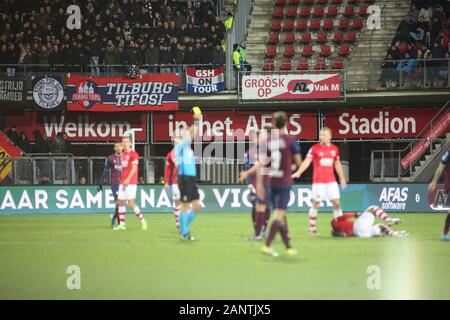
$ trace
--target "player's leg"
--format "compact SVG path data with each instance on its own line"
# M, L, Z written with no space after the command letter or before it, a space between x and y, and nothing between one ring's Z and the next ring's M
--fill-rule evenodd
M339 187L337 183L335 182L331 182L333 183L329 183L325 184L325 186L326 198L330 200L333 206L333 217L335 218L341 216L343 214L340 201L340 196Z
M119 185L118 196L118 210L119 224L115 227L112 229L115 231L122 231L126 230L125 219L125 214L126 210L125 205L126 207L127 194L125 189L123 185Z
M390 226L381 224L377 224L372 227L372 236L375 237L385 236L390 237L405 237L409 235L410 234L406 231L402 230L397 231L392 229Z
M365 211L357 218L354 224L354 227L353 232L355 236L365 238L369 238L374 236L374 232L373 225L374 227L375 216L371 213L367 211Z
M172 184L171 186L171 190L173 203L172 207L175 220L176 224L176 229L179 230L180 224L179 220L180 212L180 193L179 189L178 184Z
M373 205L375 206L370 206L367 210L380 219L389 224L397 224L401 222L401 219L397 218L391 218L388 214L387 212L377 206Z
M324 199L325 193L324 184L318 183L312 185L312 205L310 209L309 210L309 230L310 234L314 236L318 235L317 230L317 223L318 209L319 211L321 205L321 201Z
M450 241L449 231L450 229L450 209L445 220L443 232L441 238L441 240L446 241ZM450 190L447 190L447 206L450 207Z
M202 206L202 201L200 200L200 196L198 191L198 187L196 182L192 180L191 183L191 189L190 187L191 192L190 196L191 202L191 206L187 216L187 234L188 240L194 240L194 238L190 235L192 225L196 217L198 212L201 210Z
M115 184L114 184L112 185L111 186L111 190L114 198L115 206L115 211L113 215L112 214L111 223L113 229L118 223L119 225L119 206L118 193L119 185Z
M128 185L127 190L127 194L128 200L127 202L129 206L133 211L138 219L140 220L141 224L142 230L147 230L148 226L146 221L140 209L136 204L135 202L137 187L137 185Z

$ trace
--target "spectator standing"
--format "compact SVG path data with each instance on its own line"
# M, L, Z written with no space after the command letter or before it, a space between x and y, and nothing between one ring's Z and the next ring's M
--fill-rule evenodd
M94 36L89 44L89 59L91 67L91 75L94 76L99 76L100 74L99 63L99 59L101 50L101 46L96 36Z
M220 66L224 66L226 62L226 56L224 51L223 48L220 43L217 43L213 51L212 56L212 63L214 66L215 67Z
M155 46L154 40L149 40L149 44L144 53L144 59L145 63L148 67L148 72L153 73L158 73L159 71L158 65L159 61L159 48Z
M248 75L251 73L252 69L252 65L247 62L247 50L245 41L242 41L240 45L240 52L243 65L243 71L246 71L245 74Z
M242 57L240 51L240 47L238 43L233 44L233 69L235 72L236 87L238 88L240 86L243 74L243 64Z

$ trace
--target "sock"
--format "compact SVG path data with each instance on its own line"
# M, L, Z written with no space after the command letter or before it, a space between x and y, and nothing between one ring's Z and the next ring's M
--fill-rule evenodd
M269 235L265 242L266 246L270 247L271 244L279 230L281 224L280 221L276 220L274 220L271 225L270 228Z
M286 230L286 232L288 239L290 239L287 220L287 215L285 215L284 218L284 226Z
M256 222L255 231L255 236L257 237L261 235L263 226L264 226L265 222L265 212L256 212L255 210L255 218Z
M450 225L450 213L448 214L447 215L445 221L444 229L443 231L443 235L447 235L449 233Z
M257 233L256 234L257 227L257 222L258 224L257 220L257 218L258 220L257 215L260 213L256 212L255 204L254 206L253 204L251 216L252 220L252 224L255 232L255 236Z
M144 219L144 217L140 210L138 206L134 206L136 207L132 210L135 212L137 218L141 221L145 220Z
M264 231L268 229L268 225L270 220L270 209L271 208L267 207L265 212L264 223L263 229Z
M309 231L312 233L317 231L317 209L311 207L309 211Z
M176 222L176 224L177 230L179 228L180 224L180 208L174 204L173 207L173 214L175 218Z
M190 210L187 215L187 234L189 234L194 220L195 220L196 216L197 215L195 211L191 210Z
M125 225L125 207L120 206L118 207L118 211L119 221L120 225Z
M186 212L180 211L180 232L181 236L185 236L187 235L187 231L188 217L188 213Z
M335 208L333 211L333 217L336 218L342 216L343 213L341 208L337 210Z
M117 220L118 223L119 219L119 206L117 205L115 206L115 210L112 220L112 221L114 225Z
M290 241L288 234L287 224L280 224L279 231L280 233L284 244L287 249L291 248Z
M384 221L385 221L389 220L389 216L388 215L385 211L378 207L375 207L374 210L376 216Z

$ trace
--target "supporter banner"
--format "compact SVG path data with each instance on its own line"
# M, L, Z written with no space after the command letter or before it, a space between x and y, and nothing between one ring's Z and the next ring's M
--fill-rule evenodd
M26 92L25 79L13 77L0 77L0 104L3 106L15 106L26 103Z
M64 78L55 76L49 77L34 77L32 81L32 86L33 108L36 111L64 111L66 108L66 101L64 98Z
M341 98L341 79L339 74L271 74L269 75L254 75L244 76L242 80L242 100L315 100Z
M272 119L272 113L260 111L250 112L237 112L233 113L228 111L205 111L200 125L199 136L202 136L204 141L218 140L239 141L245 141L266 124L270 124ZM192 112L178 112L174 113L154 113L152 118L153 138L153 142L170 142L172 137L188 126L192 124ZM306 112L287 112L289 117L288 126L289 134L296 136L300 139L305 140L318 140L318 114L314 111L308 111Z
M450 123L450 112L447 112L440 120L440 121L433 126L423 139L422 138L416 146L401 160L401 164L404 169L408 168L408 166L421 157L426 150L430 145L432 143L439 137L443 135L448 132L447 128L449 127Z
M13 162L5 158L12 157L21 157L22 151L14 145L11 144L11 142L3 132L0 132L0 182L10 173L13 167Z
M103 192L97 192L96 186L0 186L0 214L10 214L19 213L24 214L47 213L110 213L114 211L114 199L110 190L106 187ZM345 211L360 212L371 205L377 205L389 212L431 212L427 199L427 184L350 184L346 190L342 191L342 204ZM247 186L239 185L201 185L199 190L200 196L205 205L202 212L249 212L251 205ZM162 185L139 185L137 195L137 203L144 213L164 212L172 214L172 201ZM311 204L311 185L294 185L292 189L289 204L289 211L307 213ZM331 203L324 202L325 210L332 211Z
M133 128L142 128L143 132L136 132L136 139L137 143L148 143L148 138L147 114L143 113L131 112L125 117L112 113L105 114L101 113L91 113L87 112L79 113L49 114L34 112L18 113L6 113L6 128L16 124L18 132L24 131L30 140L34 141L33 131L38 130L46 137L52 139L59 132L65 132L68 136L70 141L84 143L89 142L93 143L106 142L112 142L120 137L127 131Z
M224 69L225 68L221 67L207 70L198 70L194 68L186 67L186 91L193 94L209 94L219 92L225 90Z
M362 109L341 109L336 111L324 112L325 120L324 125L333 129L333 139L403 139L414 138L423 130L439 109L433 108L403 108L399 109L391 108L376 109L370 108Z
M179 76L175 74L144 74L136 78L120 77L91 77L72 74L67 74L67 89L68 111L75 111L107 112L116 111L161 111L178 110L178 102Z

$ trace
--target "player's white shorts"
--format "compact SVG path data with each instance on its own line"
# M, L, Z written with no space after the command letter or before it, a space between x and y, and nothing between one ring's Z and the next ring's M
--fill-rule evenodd
M178 185L179 184L172 184L171 186L171 190L172 200L180 200L181 197L180 192Z
M381 234L381 230L378 225L374 225L375 217L372 213L366 211L359 216L354 223L353 232L355 236L365 238L376 237L380 235Z
M137 187L138 186L134 184L130 184L125 187L123 184L119 185L118 195L118 199L121 200L132 200L136 199Z
M331 182L329 183L313 183L312 188L312 200L315 201L328 201L336 199L340 199L340 195L339 188L337 182Z

